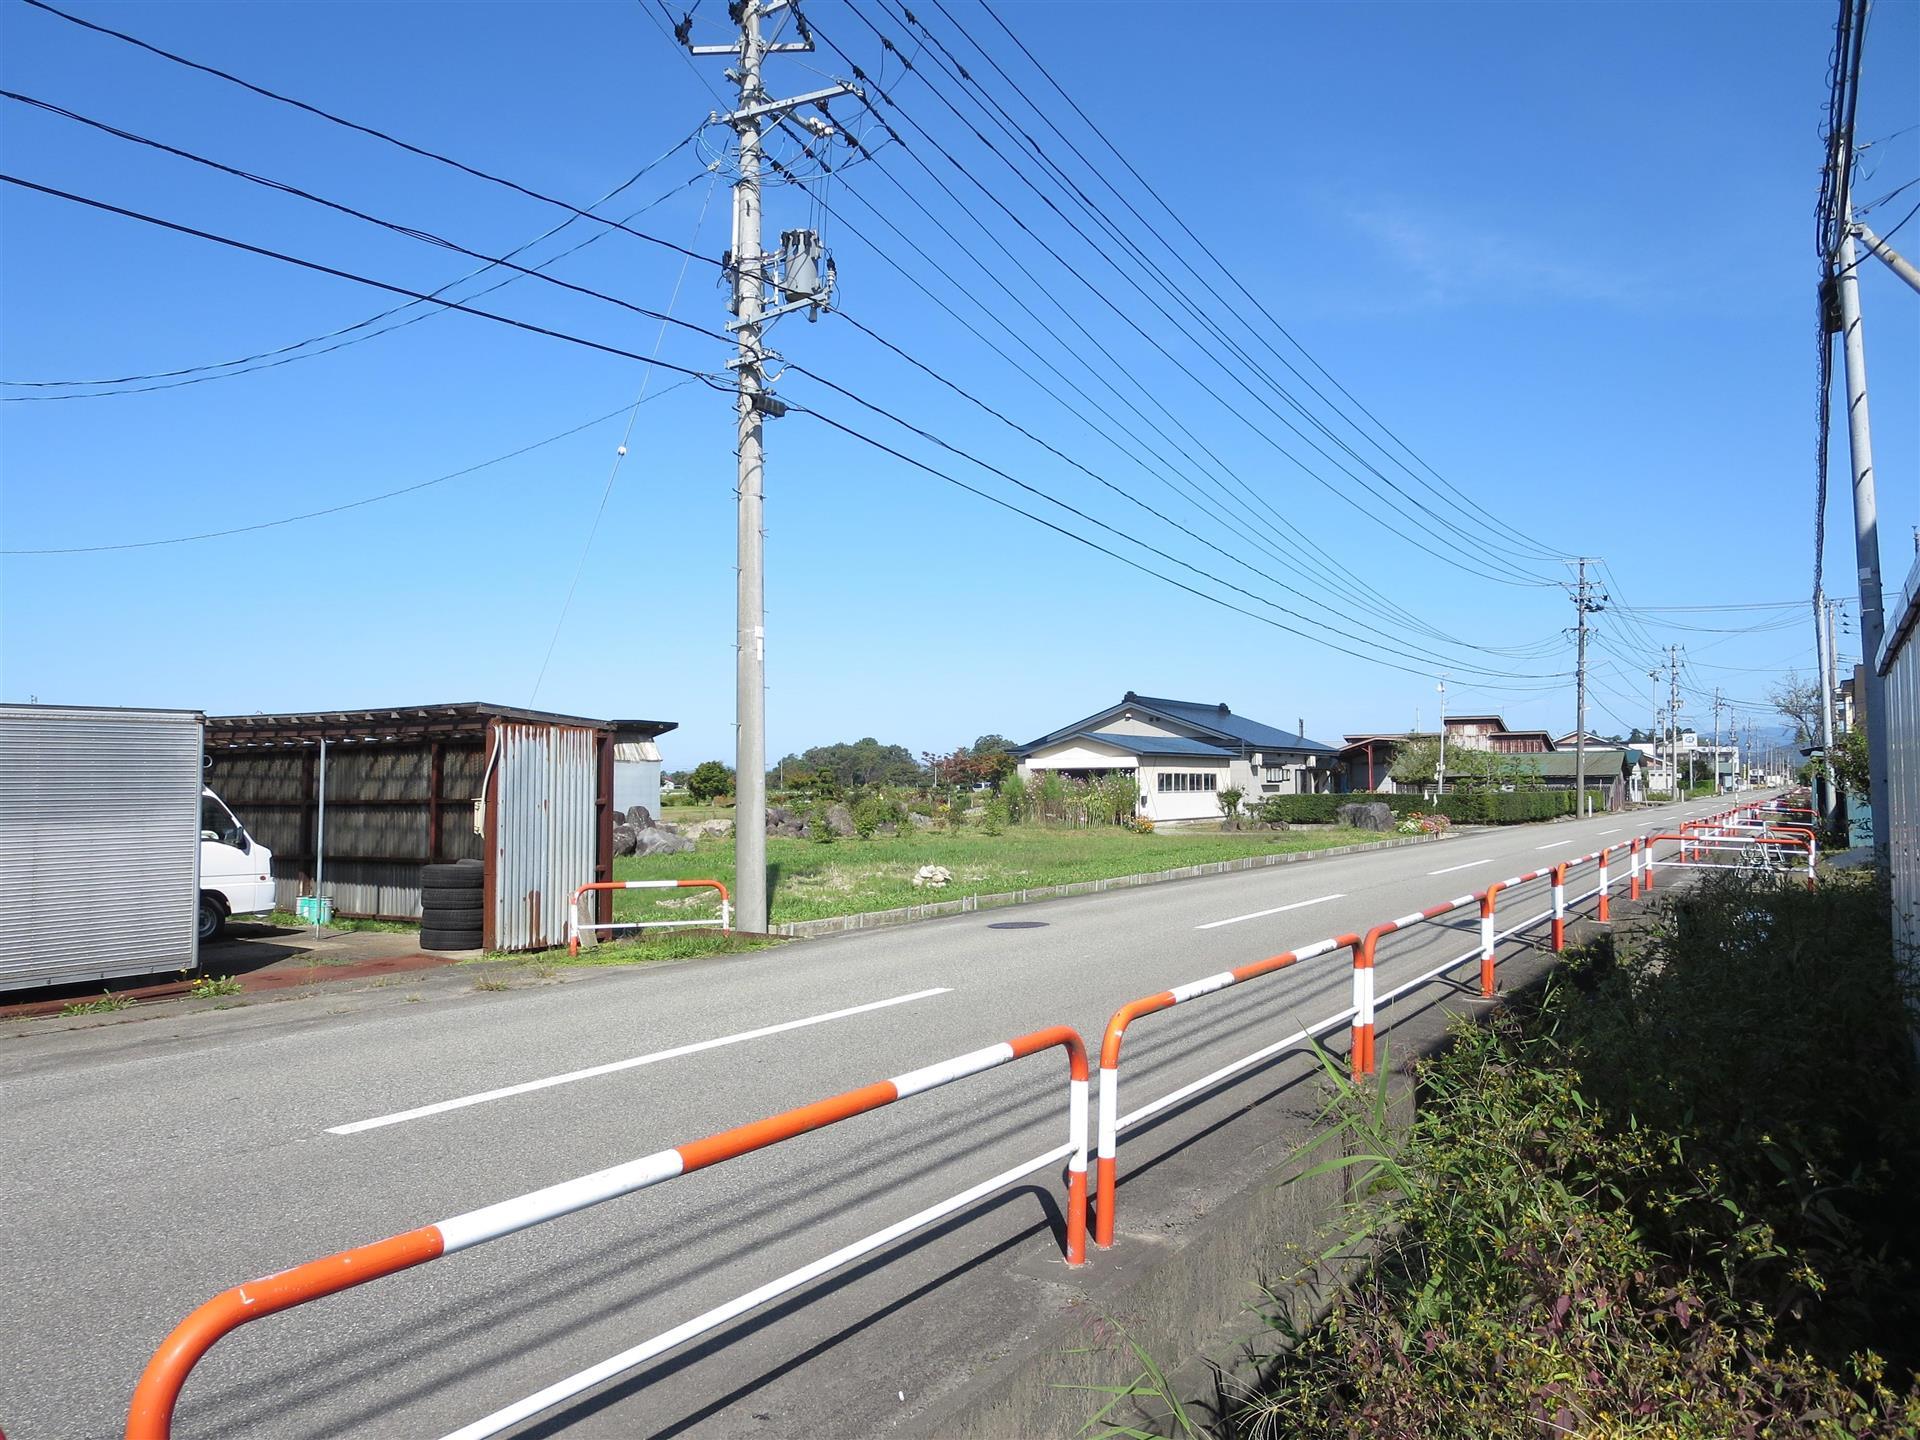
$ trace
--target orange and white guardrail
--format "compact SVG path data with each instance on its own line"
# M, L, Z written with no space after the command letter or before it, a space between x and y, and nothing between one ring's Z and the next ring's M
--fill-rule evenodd
M1067 1162L1064 1252L1068 1266L1084 1263L1087 1188L1088 1066L1084 1042L1072 1027L1052 1026L734 1128L244 1283L215 1296L188 1315L158 1347L136 1387L125 1428L126 1440L168 1440L179 1395L195 1365L216 1342L242 1325L759 1150L1055 1047L1067 1051L1069 1066L1067 1145L969 1190L827 1258L832 1269L1063 1157ZM462 1440L493 1434L722 1323L822 1273L823 1260L628 1351L611 1372L603 1362L456 1432Z
M731 899L726 886L716 879L671 879L661 880L595 881L579 885L571 897L567 930L569 955L578 955L582 935L618 929L712 927L709 918L642 921L617 921L601 923L583 923L580 918L580 900L589 892L699 888L718 891L721 906L720 927L723 931L731 931Z

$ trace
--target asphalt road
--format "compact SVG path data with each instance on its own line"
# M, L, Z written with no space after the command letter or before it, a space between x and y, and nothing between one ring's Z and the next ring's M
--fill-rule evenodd
M75 1440L118 1435L133 1382L159 1340L193 1307L224 1287L1054 1023L1074 1024L1095 1048L1108 1015L1126 1000L1475 890L1493 880L1630 837L1627 818L1602 817L1003 910L643 971L570 972L567 984L498 994L445 987L415 1003L356 1008L314 999L71 1031L43 1028L0 1044L6 1119L0 1153L0 1427L11 1440ZM1063 1065L1057 1053L1019 1063L245 1328L216 1347L189 1384L173 1433L183 1437L437 1436L1064 1141ZM1038 1285L1061 1284L1052 1169L938 1233L674 1356L529 1435L783 1435L804 1406L831 1404L831 1434L877 1434L954 1380L955 1355L994 1336L996 1291L968 1277L1015 1265ZM1126 1047L1124 1110L1346 1005L1351 971L1339 954L1140 1022ZM1379 988L1474 946L1473 917L1450 931L1432 926L1382 945ZM1139 1173L1224 1112L1197 1105L1122 1146L1123 1174ZM1538 885L1511 897L1514 915L1547 908ZM529 1083L645 1057L644 1062L539 1087ZM1716 805L1658 811L1663 827ZM427 1113L363 1129L355 1124L425 1108Z

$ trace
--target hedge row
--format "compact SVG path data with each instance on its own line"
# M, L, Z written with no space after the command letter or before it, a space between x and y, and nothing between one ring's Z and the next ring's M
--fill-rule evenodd
M1456 823L1504 825L1544 820L1575 813L1574 794L1571 790L1521 790L1512 792L1482 791L1450 794L1432 798L1409 794L1337 793L1267 797L1250 808L1260 819L1293 823L1333 823L1342 804L1385 802L1399 818L1415 812L1443 815ZM1604 792L1590 791L1595 811L1604 811L1606 804Z

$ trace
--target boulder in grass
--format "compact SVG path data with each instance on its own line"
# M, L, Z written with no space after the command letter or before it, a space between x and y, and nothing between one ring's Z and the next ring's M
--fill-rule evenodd
M613 849L615 857L627 857L637 854L637 828L624 822L614 826L613 837Z
M920 867L913 878L912 884L917 888L944 888L951 882L952 872L947 867L931 864Z
M635 844L634 855L674 854L690 852L695 849L695 841L674 831L657 826L634 830Z
M626 823L636 829L651 828L658 822L646 806L637 804L628 808L624 818Z
M835 836L841 838L849 838L857 833L850 811L846 805L834 802L826 811L825 822Z
M1339 823L1348 827L1380 832L1393 830L1395 822L1391 808L1381 801L1363 804L1351 803L1340 806L1336 812Z

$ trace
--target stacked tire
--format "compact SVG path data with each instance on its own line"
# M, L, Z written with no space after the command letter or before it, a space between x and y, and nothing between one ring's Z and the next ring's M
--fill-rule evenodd
M484 869L482 861L472 859L444 864L429 864L421 867L422 926L420 944L424 951L476 950L483 947Z

